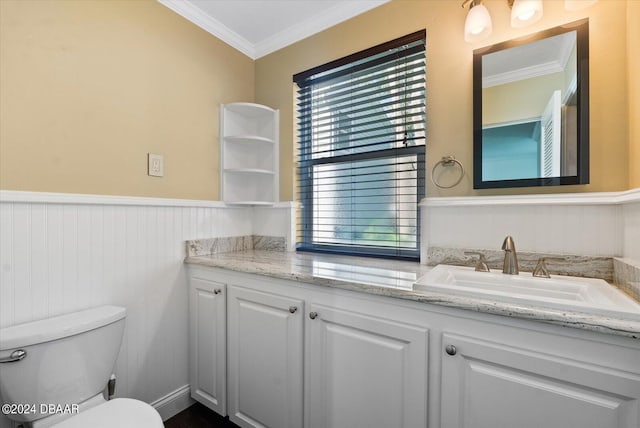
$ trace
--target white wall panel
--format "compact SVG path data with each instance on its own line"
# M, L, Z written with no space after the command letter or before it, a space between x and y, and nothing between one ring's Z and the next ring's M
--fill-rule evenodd
M296 208L296 204L292 202L281 202L271 207L257 206L253 208L253 215L252 219L253 229L253 234L261 236L281 236L285 237L286 247L289 251L295 249L296 232L295 230L296 224L295 214Z
M635 260L640 262L640 202L626 204L622 207L623 227L623 257Z
M425 255L429 246L442 247L490 249L500 249L503 239L507 235L513 235L518 250L530 252L544 252L599 256L622 256L640 260L640 202L640 191L633 190L628 192L578 195L535 195L511 197L429 198L422 203L422 250Z
M167 200L167 205L162 205L164 200L90 196L74 195L36 194L2 191L0 201L0 326L4 327L103 304L123 305L128 309L125 334L116 366L118 396L134 397L149 402L160 399L188 384L187 330L188 326L188 286L183 264L186 240L228 236L252 235L252 207L230 208L215 202ZM0 427L9 427L8 420L0 417Z
M93 196L0 191L0 326L6 326L103 304L123 305L127 308L127 326L116 368L118 377L117 394L152 402L176 391L188 383L187 331L188 321L188 290L183 263L186 240L228 236L260 235L281 236L291 232L293 205L277 205L271 212L268 208L230 207L215 202ZM538 203L521 197L514 203L487 204L461 199L422 205L423 249L428 245L464 248L499 248L506 233L513 235L519 250L594 255L619 255L640 261L640 205L636 191L622 202L614 197L599 195L596 204L554 195L555 201ZM0 428L8 427L6 419L0 418Z
M218 235L211 235L212 237L219 236L225 237L249 235L253 235L252 216L252 208L231 207L220 211L216 224L220 231Z

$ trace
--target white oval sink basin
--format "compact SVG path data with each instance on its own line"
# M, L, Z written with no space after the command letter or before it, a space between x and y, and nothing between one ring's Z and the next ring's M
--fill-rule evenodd
M537 278L528 273L517 275L509 275L499 272L476 272L473 268L447 265L438 265L414 284L414 291L428 291L532 305L603 315L630 318L640 320L640 305L615 287L600 279L551 275L551 278Z

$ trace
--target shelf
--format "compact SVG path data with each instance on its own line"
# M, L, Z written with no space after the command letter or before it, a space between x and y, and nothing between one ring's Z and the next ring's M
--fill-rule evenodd
M253 103L242 103L234 103L226 104L225 107L228 111L241 114L244 116L251 118L255 118L264 116L273 115L276 110L273 109L267 106L262 105Z
M228 136L224 137L225 141L232 143L257 143L259 144L264 143L271 144L275 144L275 141L272 139L264 137L251 135L236 135L232 136Z
M237 173L260 174L271 175L275 174L275 171L263 169L251 168L226 168L225 167L224 172Z
M233 103L222 105L220 111L220 194L223 201L230 205L261 205L268 206L278 201L279 173L279 111L266 106L250 103Z

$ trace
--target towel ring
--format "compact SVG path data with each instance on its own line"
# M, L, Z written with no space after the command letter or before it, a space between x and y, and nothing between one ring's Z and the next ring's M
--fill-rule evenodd
M459 184L464 176L465 172L464 168L461 162L456 159L452 155L444 157L438 162L433 166L431 173L431 178L433 182L438 188L447 189L451 188ZM458 179L452 185L446 186L441 185L435 178L435 171L437 167L441 165L444 166L452 166L456 164L460 167L460 175Z

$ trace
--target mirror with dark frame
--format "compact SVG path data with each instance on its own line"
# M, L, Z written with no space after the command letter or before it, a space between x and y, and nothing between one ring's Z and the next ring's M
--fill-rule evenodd
M585 184L589 183L589 88L588 19L556 27L522 38L475 50L473 67L474 147L474 189Z

